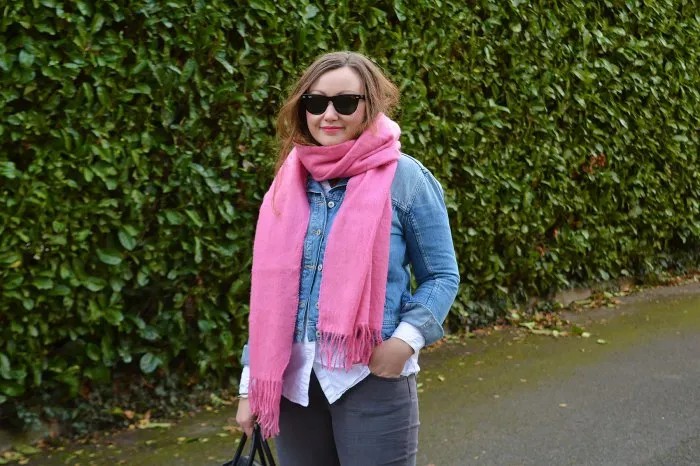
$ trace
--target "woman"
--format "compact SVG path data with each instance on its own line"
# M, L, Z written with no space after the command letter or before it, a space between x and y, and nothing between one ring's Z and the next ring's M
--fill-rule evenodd
M416 160L399 152L400 127L387 116L398 102L398 90L369 59L355 52L339 52L322 55L303 74L278 116L278 134L282 142L277 173L260 209L253 256L249 342L244 351L237 421L249 435L255 422L259 422L266 437L278 435L276 446L282 465L414 465L417 448L419 420L415 376L419 349L443 336L442 324L456 294L459 278L442 190L436 179ZM412 294L410 287L410 269L418 285Z

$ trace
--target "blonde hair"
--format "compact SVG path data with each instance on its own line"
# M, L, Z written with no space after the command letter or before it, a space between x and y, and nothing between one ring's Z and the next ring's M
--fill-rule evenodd
M277 118L277 134L279 142L279 153L274 172L277 173L295 144L304 145L317 145L307 127L305 111L301 104L301 96L308 91L312 84L325 73L339 68L348 67L358 73L364 85L365 103L365 117L361 131L365 130L374 120L380 112L389 115L398 104L399 98L399 90L368 57L356 52L343 51L326 53L315 60L304 72L292 88L288 97L281 108Z

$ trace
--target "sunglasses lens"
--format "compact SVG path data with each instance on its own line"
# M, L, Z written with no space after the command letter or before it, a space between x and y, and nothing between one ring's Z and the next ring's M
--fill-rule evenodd
M330 97L324 95L310 94L304 94L302 97L302 102L306 111L312 114L317 115L323 114L327 109L329 101L332 101L335 111L343 115L352 115L357 109L360 99L364 98L364 96L354 95L338 95Z
M359 101L360 100L353 96L343 95L339 95L332 98L333 104L336 111L341 114L346 115L350 115L355 112L358 106Z
M326 96L320 95L304 95L303 100L304 104L307 111L312 114L317 115L324 113L328 105L330 99Z

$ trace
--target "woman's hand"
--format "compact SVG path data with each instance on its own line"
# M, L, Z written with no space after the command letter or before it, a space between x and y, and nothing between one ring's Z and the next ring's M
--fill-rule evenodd
M255 416L251 412L248 398L241 398L238 403L238 407L236 417L236 421L243 430L248 437L252 437L255 421Z
M369 364L369 368L372 374L382 377L395 378L400 376L406 362L414 352L410 345L398 338L392 337L375 347L371 356Z

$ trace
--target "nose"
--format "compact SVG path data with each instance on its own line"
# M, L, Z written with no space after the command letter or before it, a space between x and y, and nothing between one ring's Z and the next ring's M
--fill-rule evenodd
M324 113L324 119L329 120L334 120L338 119L338 114L335 109L332 101L329 101L326 109Z

